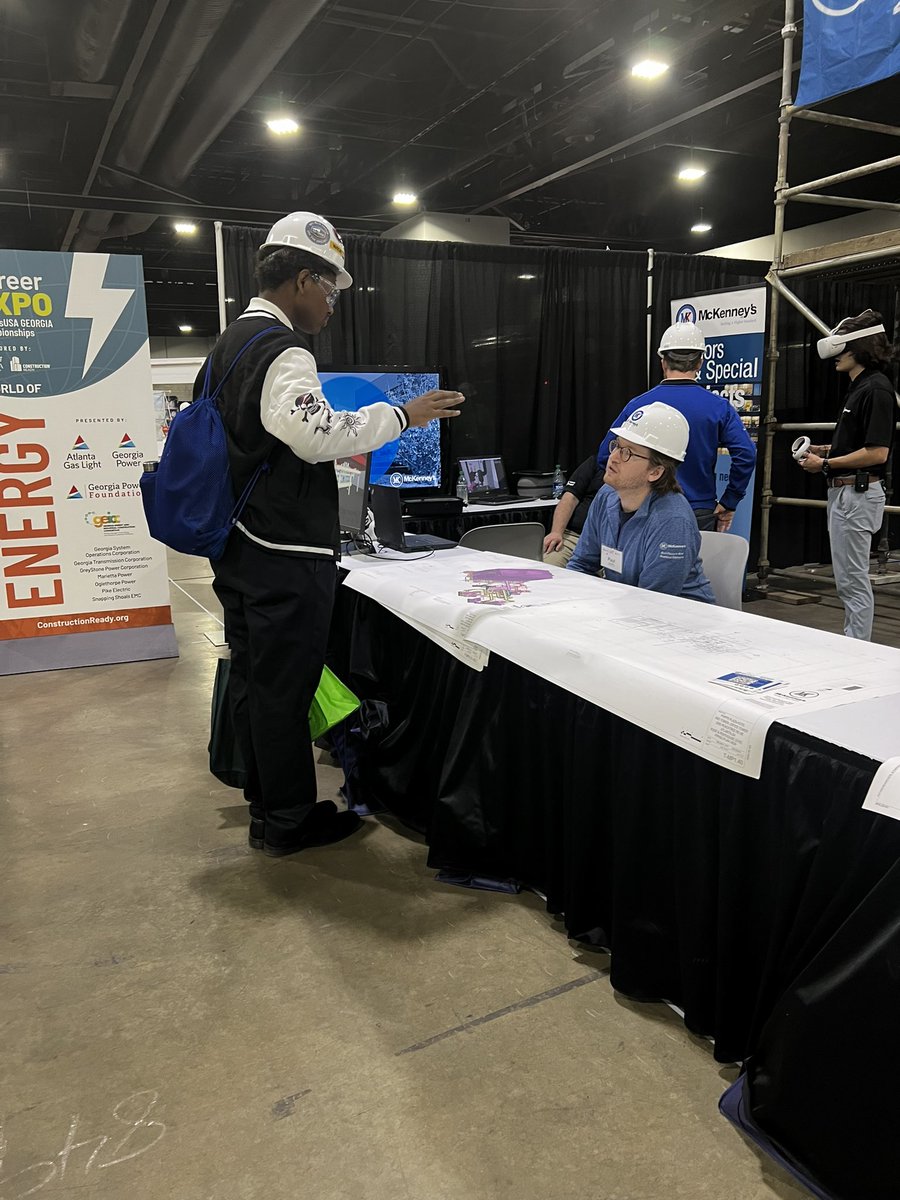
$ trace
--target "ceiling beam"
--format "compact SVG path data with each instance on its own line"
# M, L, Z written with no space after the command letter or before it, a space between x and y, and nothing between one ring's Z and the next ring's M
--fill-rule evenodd
M481 213L557 181L595 166L623 150L639 144L668 130L732 102L737 99L781 79L782 72L778 70L769 73L740 87L675 116L657 125L626 138L556 171L533 180L499 197L495 197L472 209L472 213Z

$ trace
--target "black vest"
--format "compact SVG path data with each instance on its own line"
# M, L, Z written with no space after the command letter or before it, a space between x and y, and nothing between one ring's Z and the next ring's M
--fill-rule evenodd
M277 552L336 559L339 548L338 492L333 462L310 464L296 456L291 449L266 431L261 423L261 393L267 371L276 358L291 347L309 348L303 336L267 314L236 319L226 328L211 353L213 388L246 342L261 330L271 330L244 354L223 387L217 404L227 432L229 460L236 498L241 493L260 463L268 460L269 470L261 473L239 521L252 536ZM194 395L199 393L206 367L205 363L195 384Z

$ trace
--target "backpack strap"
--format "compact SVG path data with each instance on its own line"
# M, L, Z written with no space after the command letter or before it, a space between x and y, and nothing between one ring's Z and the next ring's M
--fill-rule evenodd
M248 339L235 356L211 395L209 389L211 381L212 359L212 352L208 357L204 379L203 396L213 401L217 399L225 383L244 354L253 344L269 334L276 331L274 324L260 331ZM273 318L277 325L281 327L281 322Z

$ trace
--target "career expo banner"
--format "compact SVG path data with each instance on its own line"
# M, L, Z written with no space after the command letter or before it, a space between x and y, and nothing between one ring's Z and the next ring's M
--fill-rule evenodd
M176 655L164 552L149 536L143 516L139 484L143 458L156 459L156 437L141 260L137 257L0 250L0 674Z
M727 399L738 413L752 441L756 444L758 438L764 361L767 290L765 286L749 288L734 288L671 301L671 321L696 323L702 329L706 342L704 359L697 382ZM735 512L731 530L749 541L755 476L755 470L745 496ZM729 478L731 462L727 451L720 450L717 474L718 495L723 494Z
M800 80L796 103L798 107L805 107L892 76L900 72L900 4L893 0L804 0L804 22Z

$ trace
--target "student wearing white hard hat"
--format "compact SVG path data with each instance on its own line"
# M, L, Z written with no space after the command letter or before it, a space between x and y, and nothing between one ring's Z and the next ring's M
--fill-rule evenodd
M756 450L739 417L729 401L697 383L696 378L702 364L706 344L702 329L692 322L678 322L664 331L658 350L663 379L656 387L632 400L623 409L612 424L621 425L633 411L655 402L662 402L676 409L687 419L691 433L688 454L678 472L678 478L700 529L728 532L737 506L746 493L756 463ZM717 461L719 447L729 450L731 461L729 482L719 497L717 485ZM601 442L597 458L599 468L605 467L613 430Z
M566 568L588 574L602 573L604 579L709 603L716 602L700 560L700 533L694 515L678 483L675 472L688 451L690 432L685 416L666 404L655 402L633 411L625 422L614 429L603 486L595 497L574 553Z
M881 315L869 308L857 316L846 318L816 344L820 359L834 361L836 371L851 380L830 445L811 445L808 454L797 461L804 471L824 474L827 487L827 517L835 584L845 610L844 635L870 641L874 615L874 598L868 570L873 536L881 527L886 500L884 478L888 468L895 431L895 391L885 372L895 355L888 341Z
M225 378L218 405L226 429L230 466L236 497L241 494L261 464L266 464L214 569L214 589L224 609L226 634L231 650L229 694L236 736L248 768L245 796L250 806L250 845L275 857L342 839L361 826L359 818L327 801L317 803L315 768L310 744L303 731L322 670L331 615L339 549L338 494L333 460L349 454L363 454L390 442L409 426L424 426L433 418L457 416L463 397L457 392L433 391L398 408L382 401L353 412L334 412L324 395L308 340L327 324L342 291L351 285L342 239L328 219L302 211L276 221L257 254L256 271L259 293L222 334L211 354L213 383ZM247 349L231 374L229 369L246 345Z

